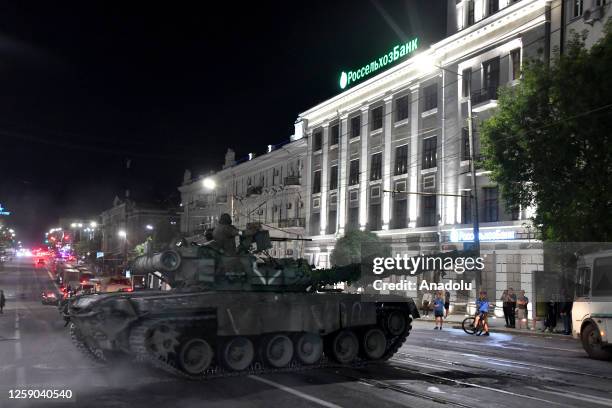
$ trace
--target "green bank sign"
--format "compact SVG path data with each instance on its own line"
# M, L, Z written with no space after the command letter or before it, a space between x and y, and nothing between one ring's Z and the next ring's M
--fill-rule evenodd
M418 48L418 38L415 38L404 44L394 46L392 50L381 57L354 71L342 72L340 76L339 84L341 89L343 89L379 70L391 64L396 61L405 57L413 53Z

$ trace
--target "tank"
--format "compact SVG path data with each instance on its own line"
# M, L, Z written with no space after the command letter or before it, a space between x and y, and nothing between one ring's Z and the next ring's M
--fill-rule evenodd
M153 290L85 295L71 299L61 307L75 345L94 361L102 363L118 358L131 358L185 378L197 379L336 366L352 366L389 359L403 344L410 332L412 319L420 317L412 299L401 296L357 293L347 293L330 287L334 282L355 281L361 274L360 265L354 265L324 270L314 270L304 259L278 259L265 255L271 244L267 231L258 231L243 238L236 255L226 255L213 242L203 245L183 240L169 250L136 258L131 265L131 274L153 274L172 286L170 291Z

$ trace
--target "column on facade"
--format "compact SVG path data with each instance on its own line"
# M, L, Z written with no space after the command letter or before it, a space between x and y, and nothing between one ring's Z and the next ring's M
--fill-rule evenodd
M412 192L416 192L420 190L418 184L418 160L419 154L418 150L419 142L419 99L420 95L419 88L418 84L410 88L411 92L411 113L410 124L411 128L409 160L409 184L407 187L407 191ZM408 200L409 228L414 228L417 226L418 208L418 195L414 194L408 194Z
M329 148L328 150L329 142L329 123L325 123L323 126L322 154L321 171L321 196L320 207L321 211L320 216L320 234L322 235L326 234L328 209L327 211L328 175L328 158Z
M393 124L393 105L393 97L390 96L384 99L385 104L384 109L384 133L383 137L384 142L383 159L383 191L391 191L391 176L392 178L391 165L392 159L391 144ZM387 192L383 192L382 201L382 230L388 230L391 214L391 193Z
M304 205L305 225L308 235L314 235L318 234L318 231L310 231L310 221L311 213L310 209L311 205L312 180L313 180L311 172L312 164L312 153L313 145L312 134L312 130L309 130L306 136L307 138L307 146L306 155L304 163L305 185L304 190L307 192L303 201Z
M348 115L346 113L340 117L340 143L338 159L339 178L338 183L338 195L337 199L338 211L338 226L337 230L340 236L344 234L346 222L346 192L348 183L347 178L347 167L349 163L348 158Z
M369 134L368 130L369 126L369 106L365 106L361 108L361 142L360 172L360 188L359 211L359 222L361 230L365 230L367 223L367 216L368 214L367 210L368 176L367 172L368 164L368 142Z

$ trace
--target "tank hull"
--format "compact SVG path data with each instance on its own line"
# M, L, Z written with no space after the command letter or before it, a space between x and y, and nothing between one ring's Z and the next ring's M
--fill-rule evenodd
M411 328L411 319L419 315L412 300L404 297L327 292L317 293L293 292L239 292L225 291L191 292L172 291L93 295L77 298L66 308L66 316L70 320L72 337L78 347L96 360L102 362L119 353L156 366L172 373L193 378L242 374L282 369L288 370L329 365L349 365L368 361L388 359L403 343Z

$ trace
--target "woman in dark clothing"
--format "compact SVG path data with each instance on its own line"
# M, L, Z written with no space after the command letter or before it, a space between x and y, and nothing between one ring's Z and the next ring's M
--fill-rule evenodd
M505 322L505 327L507 328L511 327L510 320L510 312L511 306L509 297L508 292L508 290L504 290L500 299L502 301L503 307L503 311Z

